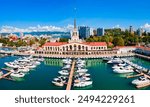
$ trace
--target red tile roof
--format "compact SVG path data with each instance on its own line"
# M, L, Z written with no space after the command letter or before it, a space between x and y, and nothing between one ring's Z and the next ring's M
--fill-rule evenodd
M85 43L81 43L81 44L93 46L107 46L107 43L105 42L83 42Z
M78 43L80 44L92 46L107 46L107 43L105 42L84 42L82 43ZM70 43L64 42L48 42L43 45L44 46L59 46L68 44Z
M67 44L67 42L48 42L43 45L44 46L58 46Z

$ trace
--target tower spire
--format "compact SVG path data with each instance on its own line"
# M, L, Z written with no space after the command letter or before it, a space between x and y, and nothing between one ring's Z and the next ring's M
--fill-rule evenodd
M75 30L77 26L76 25L76 19L74 19L74 28Z

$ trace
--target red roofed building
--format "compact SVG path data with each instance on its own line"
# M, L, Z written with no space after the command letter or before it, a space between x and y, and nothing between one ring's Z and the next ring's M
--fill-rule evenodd
M108 51L107 48L107 43L105 42L85 42L80 39L79 40L79 35L78 31L76 27L76 19L74 22L74 31L73 29L71 40L70 38L69 42L48 42L43 45L42 48L38 49L35 53L41 55L41 54L52 55L89 55L104 54L108 53L111 54L115 51Z
M13 34L10 34L9 39L10 41L14 41L18 40L18 39L17 35Z

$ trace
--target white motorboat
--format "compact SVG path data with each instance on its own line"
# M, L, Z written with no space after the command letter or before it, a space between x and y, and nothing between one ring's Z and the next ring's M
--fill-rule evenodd
M33 63L32 61L33 65L38 65L42 64L38 61L33 61Z
M30 69L26 67L19 67L18 70L20 72L26 73L30 71Z
M14 64L13 62L5 62L4 64L9 67L12 68L18 68L19 66Z
M25 76L25 74L20 72L14 72L10 74L10 76L15 77L21 78Z
M124 68L124 66L116 65L115 65L111 68L115 69Z
M74 82L76 83L83 82L91 80L89 77L81 76L83 77L79 77L75 78Z
M85 87L91 85L92 85L93 82L91 81L83 81L85 82L74 83L74 87Z
M38 61L42 62L43 60L44 62L44 58L38 58Z
M36 68L36 66L32 64L28 64L24 66L28 68L31 69Z
M128 64L124 63L120 63L117 65L122 66L126 66Z
M85 69L79 69L75 72L80 73L85 73L89 70Z
M71 62L73 60L66 58L68 59L65 59L61 60L65 63L67 62Z
M66 83L67 77L65 76L58 76L58 77L53 79L56 81L63 81L61 82Z
M135 69L133 67L129 65L124 65L126 66L122 65L115 65L111 68L116 69Z
M132 81L132 84L136 85L140 85L148 83L150 83L150 79L147 78L143 76L139 77L139 78Z
M87 73L79 73L76 75L83 76L89 77L91 75Z
M34 58L34 61L39 61L40 62L44 61L44 58Z
M106 62L113 59L114 58L109 57L107 58L103 58L103 61L107 61Z
M59 74L64 75L69 75L69 72L66 70L62 70L58 72Z
M111 64L119 64L123 62L121 59L117 58L110 60L106 63Z
M122 74L123 73L131 73L135 71L132 69L122 68L118 68L120 69L114 69L113 72Z
M60 87L64 86L64 83L62 82L52 81L53 84L57 86L61 86Z
M71 68L71 65L66 65L61 69L67 69Z

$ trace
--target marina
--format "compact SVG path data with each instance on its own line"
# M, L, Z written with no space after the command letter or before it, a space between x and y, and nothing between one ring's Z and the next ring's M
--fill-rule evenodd
M25 75L25 77L19 79L15 79L11 78L10 77L11 72L6 71L4 71L8 69L2 69L3 72L8 75L3 75L1 78L0 82L1 86L0 89L10 90L17 90L21 89L28 90L34 90L32 89L39 90L67 90L95 90L132 90L143 89L148 90L150 89L149 84L150 83L146 83L136 86L132 84L132 81L142 76L145 76L149 78L149 77L146 73L136 72L136 71L130 74L118 74L114 73L112 67L114 66L111 64L107 64L107 62L102 59L84 59L86 63L85 64L85 68L88 69L88 74L92 80L93 81L92 85L85 87L74 87L74 82L75 78L73 76L77 70L75 67L76 66L75 62L77 63L76 61L71 62L70 70L68 70L70 73L67 80L62 87L58 86L57 86L52 83L53 79L57 77L58 75L58 71L60 71L64 66L62 59L59 59L45 58L44 62L43 62L35 68L33 69ZM134 57L126 57L128 58L123 58L146 69L150 69L149 65L149 61L142 59ZM0 59L0 64L2 68L6 68L5 62L10 62L20 58L19 56L8 56Z

